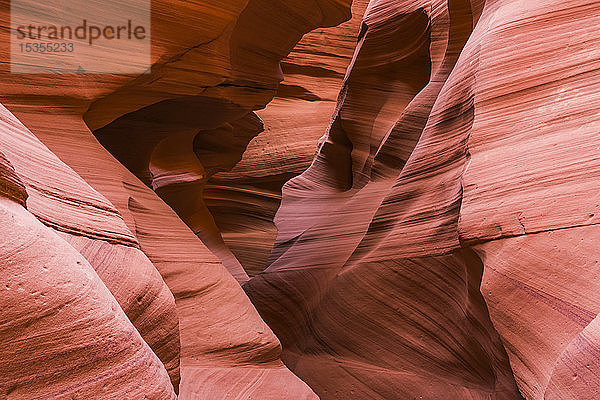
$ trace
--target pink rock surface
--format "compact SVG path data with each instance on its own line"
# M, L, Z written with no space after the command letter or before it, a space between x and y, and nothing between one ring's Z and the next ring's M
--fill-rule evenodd
M600 2L592 0L323 0L165 1L152 1L152 69L145 75L93 74L20 75L8 73L9 49L0 46L0 103L0 311L0 397L16 398L343 400L350 399L589 400L600 398L600 364L598 206L599 54ZM93 0L88 7L102 13L108 3ZM9 23L8 7L0 9L4 27Z
M178 319L173 296L152 264L140 250L138 242L126 226L116 209L52 153L23 125L3 107L1 107L0 138L1 145L17 176L29 193L26 206L40 221L52 228L87 259L144 339L165 364L177 388L179 380L179 338Z
M317 29L305 35L292 51L281 63L284 78L271 102L262 110L256 111L264 125L264 130L249 142L240 161L229 171L216 173L208 180L203 193L204 200L225 242L248 273L252 276L264 269L277 234L273 219L281 200L281 189L286 181L305 170L311 163L316 145L331 117L346 68L350 63L358 34L360 23L368 2L364 0L354 0L352 6L352 19L335 27Z
M105 97L97 98L85 114L85 119L101 143L131 171L156 191L219 258L239 282L249 279L243 267L223 239L220 231L203 198L206 183L216 172L229 170L239 161L249 141L263 129L263 124L254 113L273 99L282 76L280 63L304 34L318 27L335 25L350 17L349 8L351 0L322 0L307 2L287 0L274 4L268 0L251 0L226 4L216 1L208 1L194 8L193 18L186 15L187 24L197 30L196 44L185 51L175 52L170 41L178 39L179 31L165 31L160 36L166 43L157 43L164 55L157 59L151 73ZM116 104L123 107L118 117L107 121L106 114L112 114ZM124 107L136 100L137 107L125 113ZM171 18L162 14L156 17L166 24ZM229 196L232 202L244 200Z
M3 109L2 146L30 193L28 208L39 220L62 234L77 254L84 255L109 287L132 323L155 353L161 355L181 398L250 398L273 399L285 398L314 399L312 390L288 370L279 359L280 343L260 317L236 281L184 223L210 236L219 232L205 229L206 220L199 226L181 219L156 195L100 145L88 127L98 129L124 114L172 100L177 108L179 99L189 100L187 112L194 112L199 87L214 86L213 90L198 99L230 103L239 120L247 114L252 119L251 110L270 100L278 79L278 59L284 56L304 32L320 24L334 24L347 16L347 4L330 1L318 1L320 9L304 21L296 18L310 9L290 3L274 14L263 15L268 3L259 1L225 4L218 3L152 2L154 36L152 73L141 77L117 75L17 75L2 71L0 77L6 88L1 101L12 113ZM171 134L159 147L155 164L145 166L158 174L155 189L187 183L186 176L196 181L200 171L193 169L193 145L178 147L177 115ZM289 20L277 28L286 32L285 41L267 44L274 54L266 58L268 66L246 47L260 42L261 36L247 36L257 20L273 21L280 16ZM244 80L249 73L260 75L265 87L256 93L251 87L237 86L235 79ZM230 61L215 71L214 67L231 48L239 50L244 57ZM243 63L261 60L254 71L248 71ZM192 156L171 163L172 150L177 157L189 152ZM100 13L106 2L90 2ZM194 129L201 128L193 117L190 123ZM8 60L7 49L2 48L2 60ZM205 60L204 67L196 65L199 59ZM183 379L179 385L179 364ZM178 180L182 168L184 179ZM233 256L240 272L245 274Z
M597 121L594 65L599 53L585 45L572 45L570 31L592 40L596 2L443 2L371 2L365 17L362 34L329 127L309 170L285 184L282 204L275 219L279 234L267 269L244 287L284 345L284 361L323 398L520 398L597 398L594 338L595 301L584 294L594 293L598 253L584 247L585 240L594 241L595 195L588 183L594 180L593 134ZM403 37L402 41L391 40L393 34ZM396 116L387 116L387 105ZM588 225L589 233L577 229Z
M19 203L5 197L0 197L0 219L4 229L10 230L11 234L2 241L0 262L2 287L0 336L3 344L0 350L0 390L4 398L17 399L46 398L97 398L116 399L127 398L172 399L176 398L166 369L138 332L87 260L51 229L43 225Z

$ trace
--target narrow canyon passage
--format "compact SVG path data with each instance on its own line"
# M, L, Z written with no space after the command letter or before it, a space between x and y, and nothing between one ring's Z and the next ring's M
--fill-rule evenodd
M263 0L221 1L128 0L124 3L74 0L69 9L30 0L15 0L1 9L0 79L4 88L0 97L0 291L0 399L93 399L388 400L583 400L600 398L600 279L598 241L600 156L597 138L600 126L600 1L591 0ZM128 50L102 33L68 58L15 54L22 11L41 10L30 22L83 20L90 36L98 24L127 19L144 25L139 47ZM120 70L145 60L147 68L135 73ZM80 62L75 72L65 67Z

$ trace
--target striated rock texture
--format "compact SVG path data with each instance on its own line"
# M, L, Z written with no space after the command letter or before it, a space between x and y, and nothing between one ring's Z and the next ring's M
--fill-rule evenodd
M351 60L363 14L367 6L368 0L353 0L352 5L352 20L335 27L317 29L305 35L292 51L281 63L284 79L278 88L274 98L265 109L256 112L264 123L264 130L249 142L240 161L229 171L217 173L208 180L203 193L204 201L211 213L225 242L251 277L264 269L277 234L273 220L281 199L281 189L285 182L305 170L311 163L316 145L331 117L337 95L342 83L345 71Z
M0 143L6 154L2 157L7 164L8 175L3 174L8 190L8 198L16 199L43 223L54 230L67 244L60 244L69 248L71 252L85 257L108 288L122 309L139 333L163 362L176 389L179 382L179 340L178 319L173 296L152 264L140 250L138 242L127 228L116 209L55 156L20 123L8 110L0 106ZM26 204L22 196L10 195L16 185L28 194ZM61 252L57 250L55 256L40 254L40 263L47 257L59 257ZM53 248L48 243L46 252ZM11 232L11 235L19 236L18 232Z
M0 46L0 289L0 399L265 399L592 400L600 397L599 252L597 248L600 108L600 2L592 0L296 0L190 1L152 0L152 67L145 75L93 74L12 74L9 48ZM9 40L10 6L0 6L0 39ZM111 1L92 0L88 8L97 13L110 11Z
M85 119L99 140L116 158L139 178L158 193L161 198L175 210L184 221L221 260L238 281L244 282L248 277L241 264L224 242L218 227L202 197L206 183L214 174L231 169L240 159L249 141L263 130L263 123L253 111L264 107L275 95L282 76L280 60L286 56L305 33L317 27L335 25L350 17L350 0L315 0L309 1L285 0L274 3L269 0L252 0L227 4L214 0L193 7L193 18L185 17L191 27L197 31L194 46L181 51L182 43L176 43L179 49L173 49L174 43L167 41L157 44L162 55L153 67L151 72L105 97L95 100L85 115ZM140 96L142 105L111 120L107 119L117 103L122 108ZM180 39L178 31L163 31L153 24L153 32L171 40ZM165 25L173 21L173 16L160 14L156 18ZM206 32L207 23L215 27Z
M138 332L87 260L51 229L46 227L21 205L3 196L0 200L0 218L3 226L13 234L2 241L0 264L2 272L1 324L0 335L3 345L0 351L0 364L2 371L0 386L4 398L17 399L46 398L97 398L118 399L127 398L172 399L176 398L166 369Z
M599 3L592 1L548 2L510 1L371 1L362 23L357 46L328 128L309 169L284 185L282 204L274 220L279 233L267 269L243 286L284 345L284 361L324 399L466 398L473 399L591 399L600 396L597 373L596 300L599 253L591 245L595 240L597 146L593 137L598 130L598 64L600 52L594 44Z
M4 314L1 321L10 321L20 315L27 316L26 331L11 328L2 330L11 340L28 344L22 348L9 347L0 358L8 373L0 375L0 394L12 398L42 397L121 398L172 398L177 391L182 399L266 398L314 399L317 395L279 361L280 345L231 274L242 281L248 277L221 238L199 195L205 180L218 170L232 168L249 140L263 125L252 111L270 102L280 79L279 60L287 54L304 33L319 26L335 25L350 17L348 1L322 0L306 3L286 1L273 8L270 1L152 2L152 70L141 76L106 74L11 74L8 69L9 48L0 47L2 92L0 100L0 148L8 164L2 164L2 195L27 207L7 211L2 238L8 257L2 274L12 285L25 278L33 286L26 291L36 296L39 292L54 299L33 310L18 297L6 297L11 314ZM77 274L82 267L67 267L75 261L96 270L93 276L84 268L87 279L74 277L68 282L89 286L90 303L48 319L44 316L82 296L75 288L62 288L61 277ZM24 276L20 269L30 261L41 268L45 262L58 264L52 271L54 281L45 286L39 274ZM31 246L20 255L21 243L12 239L22 217L35 235ZM110 8L110 2L90 1L89 8L100 14ZM1 17L5 40L10 17L8 7L3 4ZM19 357L30 357L42 371L27 367ZM46 329L44 324L69 330L69 335ZM116 160L98 141L92 132L117 156ZM110 141L115 128L121 141ZM213 256L198 236L223 260ZM27 346L40 348L28 356ZM71 366L73 359L80 359L81 367ZM70 324L85 325L85 329L70 328ZM30 197L24 205L24 187ZM231 143L219 142L229 134ZM213 141L222 146L211 151ZM46 357L53 363L44 369Z
M0 386L3 396L13 399L82 397L176 399L173 386L179 382L179 352L177 323L172 296L168 290L152 294L153 286L165 287L159 275L144 277L143 271L124 270L130 274L119 284L109 275L115 264L94 270L88 261L53 230L43 225L25 206L32 204L30 211L35 212L35 198L41 194L31 181L23 182L6 156L0 153L0 218L6 234L0 245L1 255L0 259L2 298L0 333L3 345L0 351L0 364L3 370ZM40 161L54 162L57 168L64 167L68 177L68 169L25 132L6 110L2 109L3 140L13 139L9 157L13 158L19 151L39 149ZM139 298L137 307L127 300L126 291ZM161 327L151 326L146 320L161 319ZM141 298L149 294L150 299L142 303ZM139 281L134 287L128 277ZM89 203L89 211L94 212L94 204ZM142 283L149 287L144 291L140 290ZM81 181L80 188L85 193L86 187ZM64 201L56 207L67 206ZM31 189L29 198L26 189ZM139 385L147 380L148 385Z

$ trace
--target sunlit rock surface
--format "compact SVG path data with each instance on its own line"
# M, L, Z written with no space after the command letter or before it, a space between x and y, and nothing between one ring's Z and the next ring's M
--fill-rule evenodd
M599 252L598 245L600 152L597 138L600 127L600 2L589 0L320 0L152 1L152 69L146 74L10 74L8 48L0 46L0 220L0 398L181 399L270 399L591 400L600 398ZM89 8L110 13L110 2L93 0ZM5 28L11 21L7 6L0 13Z

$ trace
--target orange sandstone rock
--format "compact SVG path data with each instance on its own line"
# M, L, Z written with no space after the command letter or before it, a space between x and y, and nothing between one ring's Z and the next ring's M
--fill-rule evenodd
M600 3L592 0L384 0L184 1L152 1L152 69L143 75L94 74L18 75L1 70L0 147L0 217L5 234L0 237L0 336L6 345L0 349L0 393L9 398L49 397L188 399L413 399L529 400L592 399L600 397L598 301L597 198L599 105L598 38ZM107 2L90 1L90 8L101 12ZM0 53L7 66L7 48Z

